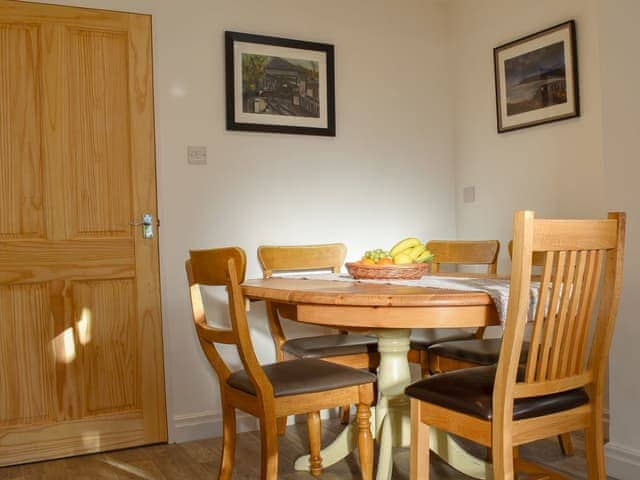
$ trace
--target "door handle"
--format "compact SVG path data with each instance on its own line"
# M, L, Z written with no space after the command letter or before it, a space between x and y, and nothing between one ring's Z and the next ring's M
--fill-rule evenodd
M129 222L129 225L134 226L142 226L142 237L145 239L149 239L153 238L154 234L153 227L153 217L150 213L146 213L142 215L142 222L135 222L133 221Z

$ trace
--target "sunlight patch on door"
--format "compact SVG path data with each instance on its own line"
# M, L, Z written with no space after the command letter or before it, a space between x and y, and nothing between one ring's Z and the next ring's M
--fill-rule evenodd
M81 311L80 319L76 323L76 331L80 344L84 346L88 344L91 340L91 331L92 313L89 308L83 307Z
M73 328L69 327L60 334L55 337L53 341L56 361L60 363L68 364L74 361L76 357Z

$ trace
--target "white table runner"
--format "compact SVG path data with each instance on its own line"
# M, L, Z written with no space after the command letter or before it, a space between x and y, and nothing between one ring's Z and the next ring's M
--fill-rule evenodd
M317 280L325 280L388 284L425 287L466 291L481 291L487 293L492 299L496 307L500 322L503 326L506 320L510 284L509 279L461 277L457 276L427 275L419 279L411 280L389 279L377 280L363 279L357 280L346 273L329 273L325 274L292 275L293 278L305 278ZM537 305L539 282L532 282L530 292L529 319L530 321Z

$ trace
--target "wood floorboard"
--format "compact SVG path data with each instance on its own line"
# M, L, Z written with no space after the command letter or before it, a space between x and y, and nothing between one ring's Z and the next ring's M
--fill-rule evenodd
M12 467L0 468L0 480L211 480L217 476L222 440L215 438L178 444L162 444ZM586 479L583 440L581 435L573 434L576 456L564 458L555 439L542 441L521 447L522 456L551 467L576 480ZM296 472L293 468L294 459L305 453L307 442L306 424L302 423L288 427L286 435L279 438L279 478L286 480L311 480L312 476L304 472ZM247 480L259 478L260 458L260 436L258 432L246 432L238 435L235 460L234 479ZM359 479L358 459L352 453L344 461L325 469L321 478L327 480ZM433 455L430 477L434 480L465 480L469 478L452 469ZM409 449L395 450L393 480L408 480ZM329 442L341 431L342 426L336 418L323 422L323 445ZM482 454L482 447L464 444L476 454Z

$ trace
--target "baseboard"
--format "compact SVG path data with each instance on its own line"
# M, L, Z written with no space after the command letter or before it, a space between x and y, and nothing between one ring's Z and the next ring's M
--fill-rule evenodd
M183 443L188 441L199 440L209 438L221 437L223 430L223 422L221 413L212 411L204 411L195 413L174 415L173 420L173 434L169 440L170 443ZM236 412L236 427L238 433L258 430L258 422L256 417L243 412ZM306 415L297 415L288 418L288 424L300 423L306 421ZM338 413L336 409L320 411L323 419L336 417Z
M611 442L605 445L605 452L607 471L608 475L618 480L635 480L640 478L640 451L618 444Z
M175 415L173 418L173 434L169 441L171 443L180 443L195 440L218 437L222 436L223 428L223 422L221 413L212 411L206 411L190 414ZM254 416L239 411L236 416L236 427L238 432L252 431L258 429L258 423Z

